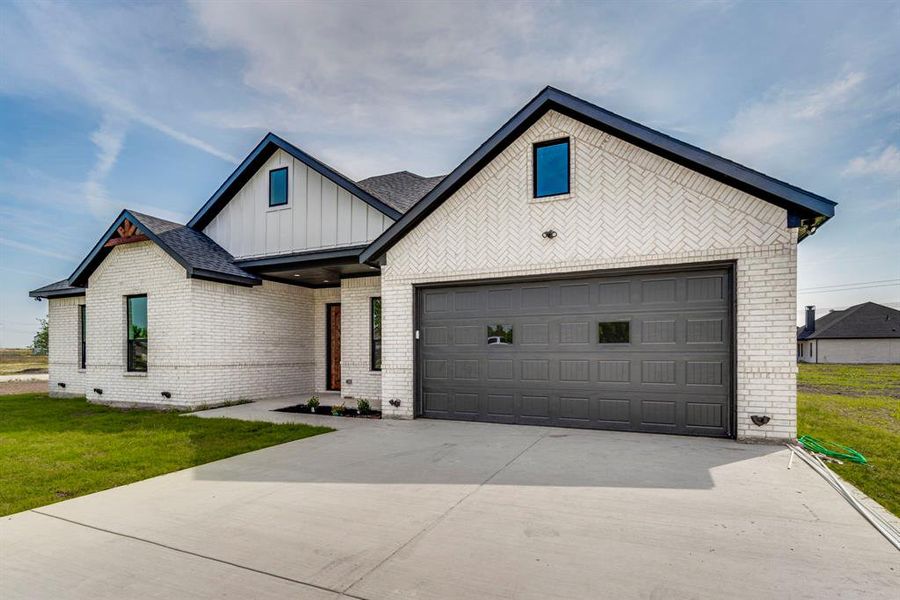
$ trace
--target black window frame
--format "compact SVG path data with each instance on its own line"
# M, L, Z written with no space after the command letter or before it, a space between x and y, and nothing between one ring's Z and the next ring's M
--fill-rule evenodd
M370 370L378 372L382 370L383 331L382 327L383 323L383 306L381 296L370 297L370 325L369 329L370 337ZM378 302L378 317L379 319L377 331L378 336L376 341L375 313L375 303ZM376 343L377 341L377 363L376 360Z
M533 143L532 148L532 187L533 199L567 195L571 193L571 162L572 158L571 149L571 137L565 137ZM538 195L538 149L544 147L558 145L564 143L567 145L566 182L566 191L557 193Z
M86 304L79 304L79 370L86 370Z
M289 178L288 167L282 167L269 170L268 175L268 206L271 208L277 208L287 206L289 202ZM281 171L285 171L285 191L284 202L275 204L272 203L272 178L274 173L280 172Z
M148 371L149 355L149 301L146 294L136 294L126 296L126 371L130 373L145 373ZM133 342L141 338L130 339L131 319L131 300L137 298L145 298L147 309L147 337L142 338L145 343L145 350L147 358L143 368L135 368L134 361L134 347Z

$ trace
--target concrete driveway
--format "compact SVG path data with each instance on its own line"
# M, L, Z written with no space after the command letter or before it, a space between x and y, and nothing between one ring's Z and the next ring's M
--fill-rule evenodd
M418 420L413 422L376 422L248 454L8 517L0 520L0 598L341 598L560 598L895 598L900 585L900 554L800 460L787 470L789 452L779 447L746 445L720 440Z

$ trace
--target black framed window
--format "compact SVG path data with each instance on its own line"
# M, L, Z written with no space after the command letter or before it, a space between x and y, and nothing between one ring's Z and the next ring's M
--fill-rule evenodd
M86 305L82 304L79 307L79 368L83 370L86 368Z
M536 143L533 147L533 177L534 185L533 196L537 198L559 195L568 194L570 190L570 143L568 138Z
M285 167L269 171L269 207L282 206L288 204L288 168Z
M626 321L617 321L615 322L599 322L598 329L599 333L598 338L599 343L630 343L630 322Z
M370 358L371 370L376 371L381 371L382 343L382 329L381 325L382 319L382 301L380 297L372 297L370 304L370 337L371 341Z
M148 363L148 331L147 308L147 295L137 295L126 297L127 311L127 371L132 372L146 372Z

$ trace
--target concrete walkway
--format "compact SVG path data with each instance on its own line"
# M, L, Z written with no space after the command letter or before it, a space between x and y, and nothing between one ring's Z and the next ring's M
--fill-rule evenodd
M49 377L48 373L22 373L24 374L4 375L0 375L0 383L19 382L47 382Z
M788 470L788 452L780 447L744 445L722 440L418 420L410 422L370 421L332 433L274 447L0 519L0 598L17 598L416 598L541 599L606 598L895 598L900 585L900 554L799 460Z

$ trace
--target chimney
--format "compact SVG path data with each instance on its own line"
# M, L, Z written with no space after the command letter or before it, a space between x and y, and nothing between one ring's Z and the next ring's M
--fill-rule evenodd
M815 330L815 305L810 305L806 307L806 316L805 331L808 333L813 333Z

